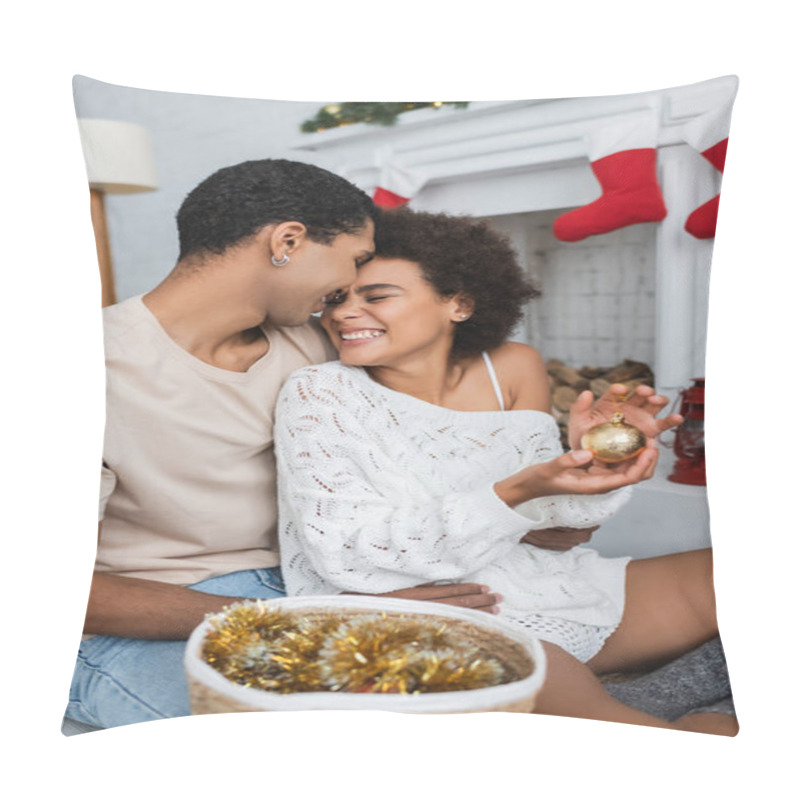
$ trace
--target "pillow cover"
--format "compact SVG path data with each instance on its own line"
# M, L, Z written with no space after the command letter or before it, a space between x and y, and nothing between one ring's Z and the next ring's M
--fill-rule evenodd
M340 234L356 238L370 205L481 219L511 244L524 272L542 293L526 304L512 339L536 348L544 358L557 439L567 447L570 410L585 390L599 400L620 382L634 397L638 386L653 387L685 421L660 437L658 465L652 478L635 486L628 501L591 534L569 531L556 511L525 551L539 554L532 585L557 572L571 576L557 591L577 597L571 611L527 612L532 638L548 643L544 684L534 709L575 716L556 683L561 657L587 662L599 678L592 688L611 719L729 733L737 729L714 608L703 442L705 343L710 265L737 78L729 77L635 95L469 103L294 103L149 92L76 77L75 102L86 162L102 280L108 389L96 585L72 683L64 730L68 733L210 710L189 697L184 659L188 635L211 613L239 598L279 599L286 592L279 566L279 509L272 429L280 390L294 370L335 356L316 323L300 324L318 307L305 304L309 277L292 284L298 229L287 229L286 252L267 252L254 205L269 205L274 224L300 221L309 232L330 216L335 236L308 237L316 248L332 247ZM704 602L704 618L691 630L677 616L672 627L686 635L659 638L654 625L638 631L630 614L658 590L670 609ZM260 246L287 317L254 315L252 260ZM236 344L224 364L200 341L230 314L241 315ZM486 510L491 524L510 513L504 542L525 537L525 518L514 510ZM201 301L206 271L226 267L230 278L225 290ZM483 564L476 564L432 579L462 584ZM470 528L483 510L453 523L462 537L485 535ZM355 260L366 261L372 242L361 233ZM445 507L448 492L438 487L425 501ZM422 574L397 589L432 582ZM569 644L577 638L598 643L587 649ZM406 526L418 533L418 521L409 514ZM123 589L135 593L116 606ZM375 582L375 593L393 590Z

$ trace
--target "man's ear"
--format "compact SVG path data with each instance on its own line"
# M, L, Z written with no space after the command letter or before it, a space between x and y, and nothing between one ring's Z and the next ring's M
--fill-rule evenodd
M294 253L307 236L307 230L305 225L297 221L285 221L274 226L269 230L267 238L270 255L279 260Z

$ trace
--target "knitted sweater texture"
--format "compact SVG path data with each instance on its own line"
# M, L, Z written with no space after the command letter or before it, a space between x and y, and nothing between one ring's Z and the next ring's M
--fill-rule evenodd
M586 547L558 553L519 543L526 531L562 526L581 528L599 524L614 514L629 497L630 489L594 496L561 495L529 501L512 509L497 497L492 485L531 464L552 460L562 454L557 425L549 414L532 410L465 412L446 409L381 386L362 369L333 362L294 371L279 396L275 429L275 445L279 471L279 525L282 570L289 594L382 593L434 581L483 582L504 596L501 613L526 625L526 619L546 617L613 629L620 619L624 600L624 567L629 559L606 559Z

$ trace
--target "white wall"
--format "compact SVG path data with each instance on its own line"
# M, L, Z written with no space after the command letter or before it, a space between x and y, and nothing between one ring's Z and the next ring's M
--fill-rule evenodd
M324 102L314 103L244 99L161 92L112 85L77 75L73 84L76 112L79 117L112 119L142 124L152 135L159 187L157 191L134 195L108 195L107 211L118 299L122 300L150 289L168 273L176 261L178 248L174 218L181 201L195 185L219 168L246 160L286 156L286 148L302 137L299 128L302 121L312 116ZM294 152L290 157L296 160L315 160L313 155Z
M509 236L523 264L542 292L541 297L531 302L523 329L516 337L537 347L545 357L559 359L572 366L614 366L626 358L644 362L653 367L655 358L655 224L635 225L600 236L573 243L559 242L552 233L552 222L567 209L489 217L491 224Z

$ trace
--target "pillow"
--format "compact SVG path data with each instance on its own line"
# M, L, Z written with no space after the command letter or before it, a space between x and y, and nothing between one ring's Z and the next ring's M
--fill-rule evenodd
M440 528L461 547L490 531L497 540L494 561L481 548L451 572L415 574L405 554L398 587L374 582L376 593L437 581L422 597L432 601L516 551L531 559L531 585L550 587L512 597L505 588L499 618L546 648L545 686L536 697L536 711L731 734L738 729L713 604L704 442L705 337L710 267L737 78L727 76L692 85L630 95L468 103L303 103L173 94L111 85L78 76L74 88L100 262L108 390L97 592L80 649L64 725L68 733L209 710L189 697L184 659L187 639L205 617L237 598L264 598L280 605L290 571L286 503L306 503L302 492L282 492L279 520L272 427L281 389L294 370L331 360L336 354L314 318L320 307L305 296L338 288L333 278L370 257L372 234L362 224L373 207L481 219L514 251L525 274L541 293L526 303L511 339L539 350L545 367L531 379L549 383L553 438L568 447L570 410L586 390L609 411L611 385L623 383L632 397L649 385L669 401L658 418L680 412L684 421L660 436L655 472L607 515L601 494L587 500L586 525L598 531L565 532L560 501L552 500L533 544L520 545L526 518L491 492L483 505ZM362 555L343 570L380 570L383 558L419 528L401 499L385 505L409 530L374 541L375 564ZM571 707L560 660L589 663L591 707ZM322 439L313 437L306 452L285 451L284 474L326 463ZM114 605L126 577L153 582L128 585L158 612L139 615L131 601ZM427 508L449 508L454 490L421 486ZM502 402L510 374L490 358L485 366ZM623 408L645 427L646 390ZM659 635L649 614L668 607L670 635ZM358 430L351 429L336 452L354 460ZM240 325L232 342L216 336L233 316ZM370 506L365 502L352 510L352 530ZM318 551L305 554L323 572L328 568ZM325 533L334 511L316 512ZM313 252L317 269L296 275ZM552 592L570 596L571 603L551 605ZM314 477L329 492L334 475ZM315 550L310 537L291 545ZM474 424L460 417L460 437ZM357 536L340 551L359 550ZM432 541L418 536L420 554ZM509 571L496 572L501 589ZM702 605L699 623L689 612Z

